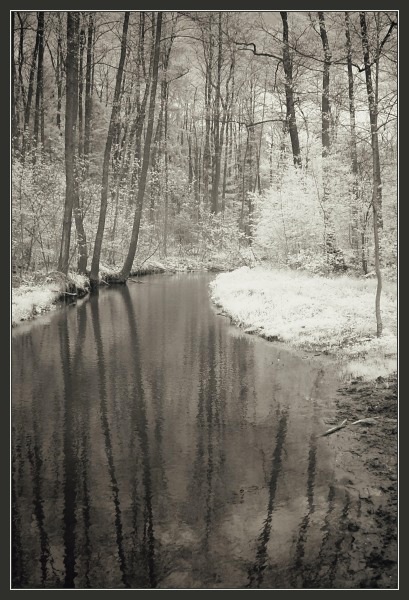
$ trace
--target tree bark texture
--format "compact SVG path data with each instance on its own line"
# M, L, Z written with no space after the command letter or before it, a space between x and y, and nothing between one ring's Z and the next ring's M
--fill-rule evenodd
M84 127L84 141L83 154L86 161L87 168L90 151L92 120L92 78L93 58L93 54L94 18L92 13L90 13L88 22L87 41L87 55L86 64L85 87L85 104Z
M150 159L151 144L154 124L155 103L158 78L158 74L162 17L162 12L158 12L156 23L156 34L155 38L153 67L148 116L147 128L144 146L142 166L138 189L133 227L131 237L128 253L121 271L120 275L122 279L126 280L130 274L135 256L139 233L147 177Z
M288 130L290 135L293 157L293 162L296 167L300 167L302 164L300 149L298 130L295 111L293 74L292 61L290 53L289 42L288 19L287 12L280 12L283 25L283 64L285 76L286 109L287 113L286 117Z
M360 12L360 21L363 53L368 101L372 137L373 179L372 205L373 213L374 246L375 262L375 268L377 279L377 288L375 302L375 311L377 326L377 336L381 337L383 327L380 306L380 302L382 287L382 275L380 265L380 239L379 231L382 230L382 185L380 169L379 147L378 140L376 91L373 86L369 47L368 35L365 12ZM379 59L378 50L375 62L375 65Z
M345 11L345 27L347 58L348 82L349 104L350 126L351 160L351 164L353 179L353 194L351 212L351 245L354 251L357 264L360 257L359 224L359 211L358 207L359 199L358 168L356 127L355 104L355 95L354 80L352 66L352 50L350 30L350 24L349 13Z
M128 28L130 12L129 11L124 14L123 28L121 44L121 51L118 69L116 79L116 83L112 108L104 155L102 180L101 189L101 203L98 226L95 242L90 277L91 285L95 285L98 281L99 277L99 268L105 224L108 200L109 182L109 174L110 160L114 133L117 121L119 117L120 101L120 93L126 53Z
M39 38L38 47L38 56L37 75L36 88L35 105L34 128L34 142L35 150L38 150L39 138L43 146L44 144L44 126L43 128L44 121L42 117L43 113L43 68L44 46L44 12L40 11L37 16L38 20L38 25L37 29Z
M29 145L29 125L30 121L32 100L34 89L34 80L35 76L40 34L39 29L39 24L37 24L37 28L35 44L32 57L29 75L29 79L27 95L27 100L25 108L24 119L23 142L22 153L24 158L26 152Z
M67 85L66 98L65 139L66 194L64 210L63 224L61 244L58 266L58 270L66 274L68 274L71 233L72 215L76 192L75 169L76 128L78 105L78 55L79 43L78 36L79 12L67 12L67 47L66 70Z

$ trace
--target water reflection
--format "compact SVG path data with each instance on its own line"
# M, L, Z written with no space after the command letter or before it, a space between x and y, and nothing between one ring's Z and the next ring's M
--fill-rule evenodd
M212 309L208 297L209 275L147 277L142 285L103 290L76 308L68 308L13 333L12 356L13 405L12 410L12 585L17 588L181 588L310 587L320 581L338 584L338 559L347 543L335 525L357 507L339 490L334 479L334 458L327 443L315 435L323 428L322 414L337 383L318 367L261 340L240 334Z

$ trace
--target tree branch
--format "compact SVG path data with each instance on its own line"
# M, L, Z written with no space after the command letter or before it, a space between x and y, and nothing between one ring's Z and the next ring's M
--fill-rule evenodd
M236 45L241 46L251 46L254 48L239 48L242 50L246 50L251 51L254 55L258 56L262 56L276 59L281 63L283 59L277 55L269 53L263 52L259 52L257 51L255 43L235 42L234 42Z

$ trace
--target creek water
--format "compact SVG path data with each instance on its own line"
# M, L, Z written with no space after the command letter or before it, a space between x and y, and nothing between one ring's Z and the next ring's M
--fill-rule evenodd
M288 588L345 586L345 572L337 567L345 542L339 522L348 518L351 498L337 479L336 456L329 438L318 436L330 426L338 382L333 370L317 360L241 332L210 303L209 291L210 274L148 276L141 283L101 290L75 307L65 307L13 330L12 342L12 586L19 588Z

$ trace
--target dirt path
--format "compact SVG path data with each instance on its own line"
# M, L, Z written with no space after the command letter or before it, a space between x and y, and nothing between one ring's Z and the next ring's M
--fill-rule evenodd
M373 385L357 381L340 389L337 405L340 422L348 418L348 426L332 436L337 455L338 468L345 473L344 485L349 494L357 499L359 510L343 526L352 534L350 546L338 563L338 568L341 562L345 570L346 580L356 580L361 588L398 588L397 547L397 500L398 496L397 463L397 378L386 380L380 378ZM350 425L353 421L369 418L375 422L370 425L362 424Z

